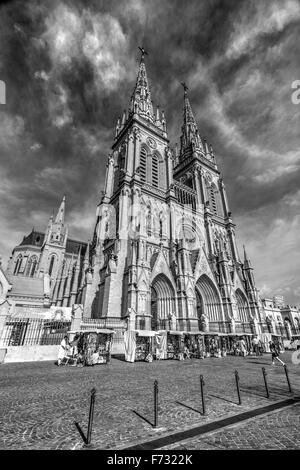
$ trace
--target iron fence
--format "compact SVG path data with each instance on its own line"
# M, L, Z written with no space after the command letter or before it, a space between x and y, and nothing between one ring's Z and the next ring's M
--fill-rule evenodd
M113 339L113 343L122 343L124 340L124 332L127 328L126 322L124 319L120 319L112 317L107 317L103 318L84 318L81 324L80 329L82 331L86 331L92 329L104 329L102 328L114 330L115 332Z
M37 318L12 318L8 316L5 323L0 340L0 344L3 346L21 346L44 345L59 345L65 335L70 328L72 322L60 321L55 321Z

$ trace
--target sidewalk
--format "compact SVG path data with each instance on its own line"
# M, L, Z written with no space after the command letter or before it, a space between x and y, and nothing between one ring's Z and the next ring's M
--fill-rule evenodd
M270 354L260 358L227 357L220 359L212 358L204 360L172 361L160 361L149 364L141 362L132 364L113 359L110 365L101 365L89 368L59 367L49 362L1 365L0 384L0 449L69 449L82 447L82 441L74 425L74 421L79 422L82 428L86 431L88 416L90 391L93 387L97 389L92 440L93 448L102 449L114 449L127 447L162 436L209 423L290 398L284 370L279 364L272 367ZM158 429L153 429L153 383L156 378L159 384L159 416ZM300 391L299 366L291 365L289 352L282 357L287 362L291 382L295 390ZM202 416L202 410L199 378L200 374L204 375L207 415ZM239 370L242 401L242 406L238 404L234 373L235 369ZM267 400L261 368L267 369L271 397Z

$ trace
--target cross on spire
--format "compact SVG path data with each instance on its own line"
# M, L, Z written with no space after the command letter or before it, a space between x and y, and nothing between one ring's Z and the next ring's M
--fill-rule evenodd
M184 89L184 93L187 94L188 87L187 86L185 82L181 82L181 86L182 85Z
M144 48L143 45L141 48L140 46L138 47L140 50L142 55L141 56L141 60L144 60L144 56L149 54L148 53Z

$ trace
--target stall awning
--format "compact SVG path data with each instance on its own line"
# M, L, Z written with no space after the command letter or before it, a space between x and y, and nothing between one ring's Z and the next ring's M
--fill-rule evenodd
M229 336L236 337L250 336L254 336L253 335L252 333L228 333L227 335Z
M85 334L94 333L99 334L97 333L111 334L115 334L115 332L114 330L106 329L93 329L89 330L85 330L73 331L68 331L69 334L77 334L81 333Z
M202 331L190 331L188 332L184 332L184 334L191 335L202 335L206 334Z
M132 330L134 331L139 335L137 336L153 337L158 333L156 331L148 330Z
M114 330L106 329L97 329L97 333L111 334L115 334L116 332Z

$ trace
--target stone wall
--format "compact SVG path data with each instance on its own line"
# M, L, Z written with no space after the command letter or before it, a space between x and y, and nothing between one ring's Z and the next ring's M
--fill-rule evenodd
M52 360L55 361L57 360L59 345L36 345L32 346L6 346L7 351L4 363L13 362L19 362L42 361L48 361Z

